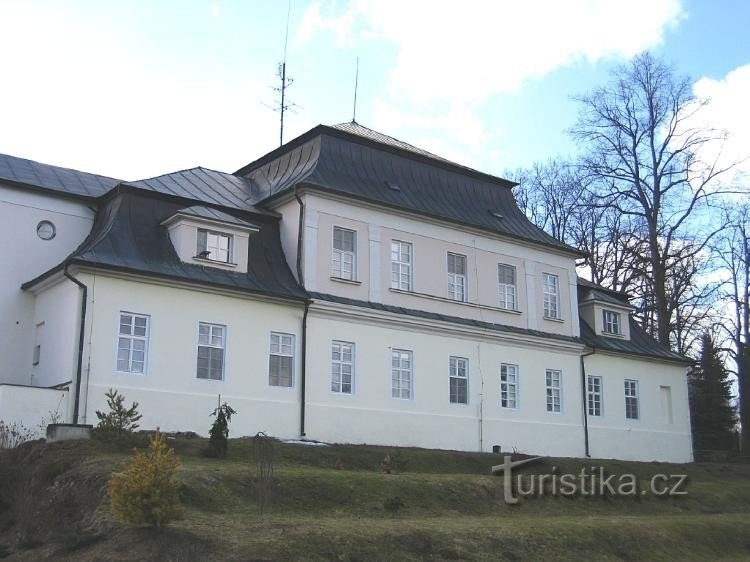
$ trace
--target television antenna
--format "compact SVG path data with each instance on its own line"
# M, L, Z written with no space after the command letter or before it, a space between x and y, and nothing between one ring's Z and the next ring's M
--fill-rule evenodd
M294 103L289 101L286 96L286 91L293 83L293 79L287 76L287 55L290 15L291 11L291 0L288 0L288 6L283 57L282 62L278 64L277 73L280 83L278 87L272 88L279 96L272 106L264 103L264 105L280 113L280 119L279 140L280 146L283 145L284 131L284 122L286 111L292 111L299 106Z

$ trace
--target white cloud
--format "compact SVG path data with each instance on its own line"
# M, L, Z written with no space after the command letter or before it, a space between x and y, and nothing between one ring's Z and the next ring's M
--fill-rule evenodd
M559 67L582 59L593 62L609 57L629 57L661 42L666 27L679 21L683 14L679 0L632 0L628 2L613 2L609 0L543 0L516 2L489 0L439 1L355 0L341 13L322 16L320 3L308 7L296 41L303 44L317 30L334 32L338 46L350 46L361 40L376 37L396 45L398 53L390 78L390 94L396 99L461 103L480 103L494 93L515 90L527 79L540 77Z
M440 1L412 0L353 0L346 5L314 2L308 9L296 34L295 45L304 45L317 33L333 34L337 47L352 47L377 40L396 48L395 60L389 72L386 96L376 104L373 125L397 135L411 135L407 140L415 144L424 138L424 147L469 165L482 167L486 161L487 127L478 116L482 104L496 93L517 91L527 80L540 78L558 68L581 61L596 62L605 59L630 57L661 42L666 29L684 18L680 0L632 0L628 2L613 2L609 0L531 0L520 2L489 0ZM452 140L441 147L440 138Z
M739 163L731 176L736 181L741 180L742 175L750 175L750 106L747 101L750 90L750 63L730 71L725 77L718 79L703 77L694 84L693 91L698 98L711 100L709 104L701 109L696 120L692 125L726 131L728 135L726 142L710 144L703 157L706 161L712 161L718 157L718 166L726 166L732 163Z

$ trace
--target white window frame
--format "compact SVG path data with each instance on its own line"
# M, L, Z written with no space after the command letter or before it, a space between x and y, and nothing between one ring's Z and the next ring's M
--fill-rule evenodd
M602 309L603 333L613 335L622 335L621 313L606 309Z
M560 285L559 276L555 274L543 273L543 307L544 317L550 319L560 319ZM550 283L553 279L555 283Z
M357 281L357 231L334 225L332 233L332 241L331 276L337 279L353 281ZM352 233L352 251L336 248L336 232L341 230L343 239L343 233ZM344 268L348 261L351 266L351 271L347 272Z
M452 252L448 252L446 262L448 274L448 298L455 301L462 302L467 302L468 298L467 283L468 259L466 255L456 253ZM451 257L454 257L454 264L458 258L463 260L464 272L463 274L450 271L450 265Z
M204 251L210 251L209 255L204 258L199 258L228 264L233 263L233 236L229 233L203 228L198 228L197 249L197 255ZM226 250L220 247L219 240L227 239L227 246ZM205 232L205 247L201 243L201 234ZM213 256L217 256L226 251L226 259ZM212 242L212 236L216 240Z
M394 239L391 242L391 288L410 292L413 291L413 264L414 256L412 243ZM407 249L407 260L402 259L405 253L403 249Z
M500 368L500 408L516 410L519 408L519 370L518 365L506 363L501 363Z
M227 342L227 326L221 324L206 322L199 322L198 331L196 362L196 379L203 381L221 382L225 380L227 352L226 354ZM220 378L211 377L212 372L211 367L211 357L209 352L207 377L203 377L199 376L198 360L200 359L200 348L215 349L221 349L221 367ZM201 330L202 326L208 328L208 342L201 343ZM221 345L214 344L215 331L221 330Z
M392 383L391 388L392 390L391 397L395 399L406 400L412 400L414 395L414 353L410 350L391 348L391 379ZM408 368L403 366L404 364L403 360L404 356L408 358L409 364ZM408 375L408 389L403 388L403 383L407 377L404 375ZM404 390L408 390L408 396L403 396ZM398 366L394 365L395 360L399 362ZM393 386L398 381L398 387Z
M598 375L587 375L587 415L593 417L603 417L603 378Z
M468 358L453 356L449 356L449 401L451 404L468 405L469 401L469 362ZM459 395L458 386L462 381L465 386L465 400L460 402ZM453 392L454 380L456 385L455 401Z
M355 350L357 346L352 342L337 340L332 340L331 347L331 391L337 394L348 395L354 394L355 376ZM348 391L344 390L345 384L345 379L347 367L349 371ZM350 359L346 361L347 348Z
M293 388L295 384L295 366L296 362L295 357L296 347L295 335L282 332L271 331L269 339L269 351L268 386L276 388ZM290 374L290 380L288 385L282 384L278 384L279 377L277 372L277 383L272 382L271 362L273 356L280 357L291 357ZM284 343L288 339L289 343ZM288 353L284 348L288 348Z
M148 354L151 324L150 315L122 310L118 314L118 321L117 336L115 350L115 368L116 372L138 375L144 375L147 373L148 361ZM139 352L143 352L142 371L133 370L134 359L133 358L134 352ZM136 322L136 318L145 319L145 330L143 335L139 335L135 334ZM120 361L120 350L127 349L128 353L127 364L126 368L121 368ZM123 316L131 316L129 333L122 333L123 320ZM143 350L138 350L134 349L136 340L143 342ZM127 348L121 347L122 340L126 340L129 343Z
M546 408L548 413L560 414L563 410L562 383L563 375L561 370L557 369L545 369L545 386ZM557 384L555 384L555 378L557 378Z
M517 271L515 266L503 263L498 263L498 280L499 308L507 310L517 310ZM513 279L513 283L511 284L501 281L501 272L503 268L508 268L512 271Z
M633 379L624 379L624 386L625 410L625 418L631 420L640 420L640 403L639 396L638 381ZM629 415L629 404L635 408L635 416Z

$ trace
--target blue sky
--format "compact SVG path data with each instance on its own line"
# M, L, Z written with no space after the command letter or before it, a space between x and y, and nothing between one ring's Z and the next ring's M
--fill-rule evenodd
M605 82L610 69L645 48L663 56L696 81L695 93L712 98L712 107L703 117L707 125L730 129L727 157L740 158L750 151L750 38L750 2L680 0L481 2L358 0L352 2L292 0L287 65L294 82L288 97L300 107L287 116L287 141L319 123L331 124L351 120L355 59L360 58L358 122L481 170L496 173L576 150L564 132L575 120L576 104L569 98ZM263 104L273 104L276 68L282 57L287 13L287 1L186 0L169 2L27 1L0 0L0 54L4 78L0 92L0 152L133 180L199 165L231 172L277 146L279 116Z

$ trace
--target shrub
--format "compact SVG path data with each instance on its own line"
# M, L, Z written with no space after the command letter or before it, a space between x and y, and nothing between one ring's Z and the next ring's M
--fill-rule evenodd
M225 402L214 410L211 415L216 417L209 431L209 443L206 451L206 455L211 457L222 458L226 456L228 447L229 424L232 416L237 413L234 409Z
M388 497L385 501L384 499L383 505L384 509L390 513L394 517L398 514L401 509L405 507L405 502L398 496Z
M35 432L18 422L6 423L0 419L0 449L11 449L16 447L22 443L33 440L37 438Z
M125 397L117 391L110 388L105 395L107 399L107 404L109 408L109 412L105 413L97 410L96 415L99 421L96 429L108 431L126 431L131 432L139 427L138 422L142 417L137 410L139 403L133 402L130 408L126 408L124 403Z
M173 449L166 444L163 434L158 429L151 438L148 452L135 451L132 459L122 472L113 474L108 484L108 490L111 500L112 513L120 521L134 525L142 525L147 524L158 528L164 526L173 520L180 518L182 514L178 492L180 484L175 478L175 474L180 464Z

